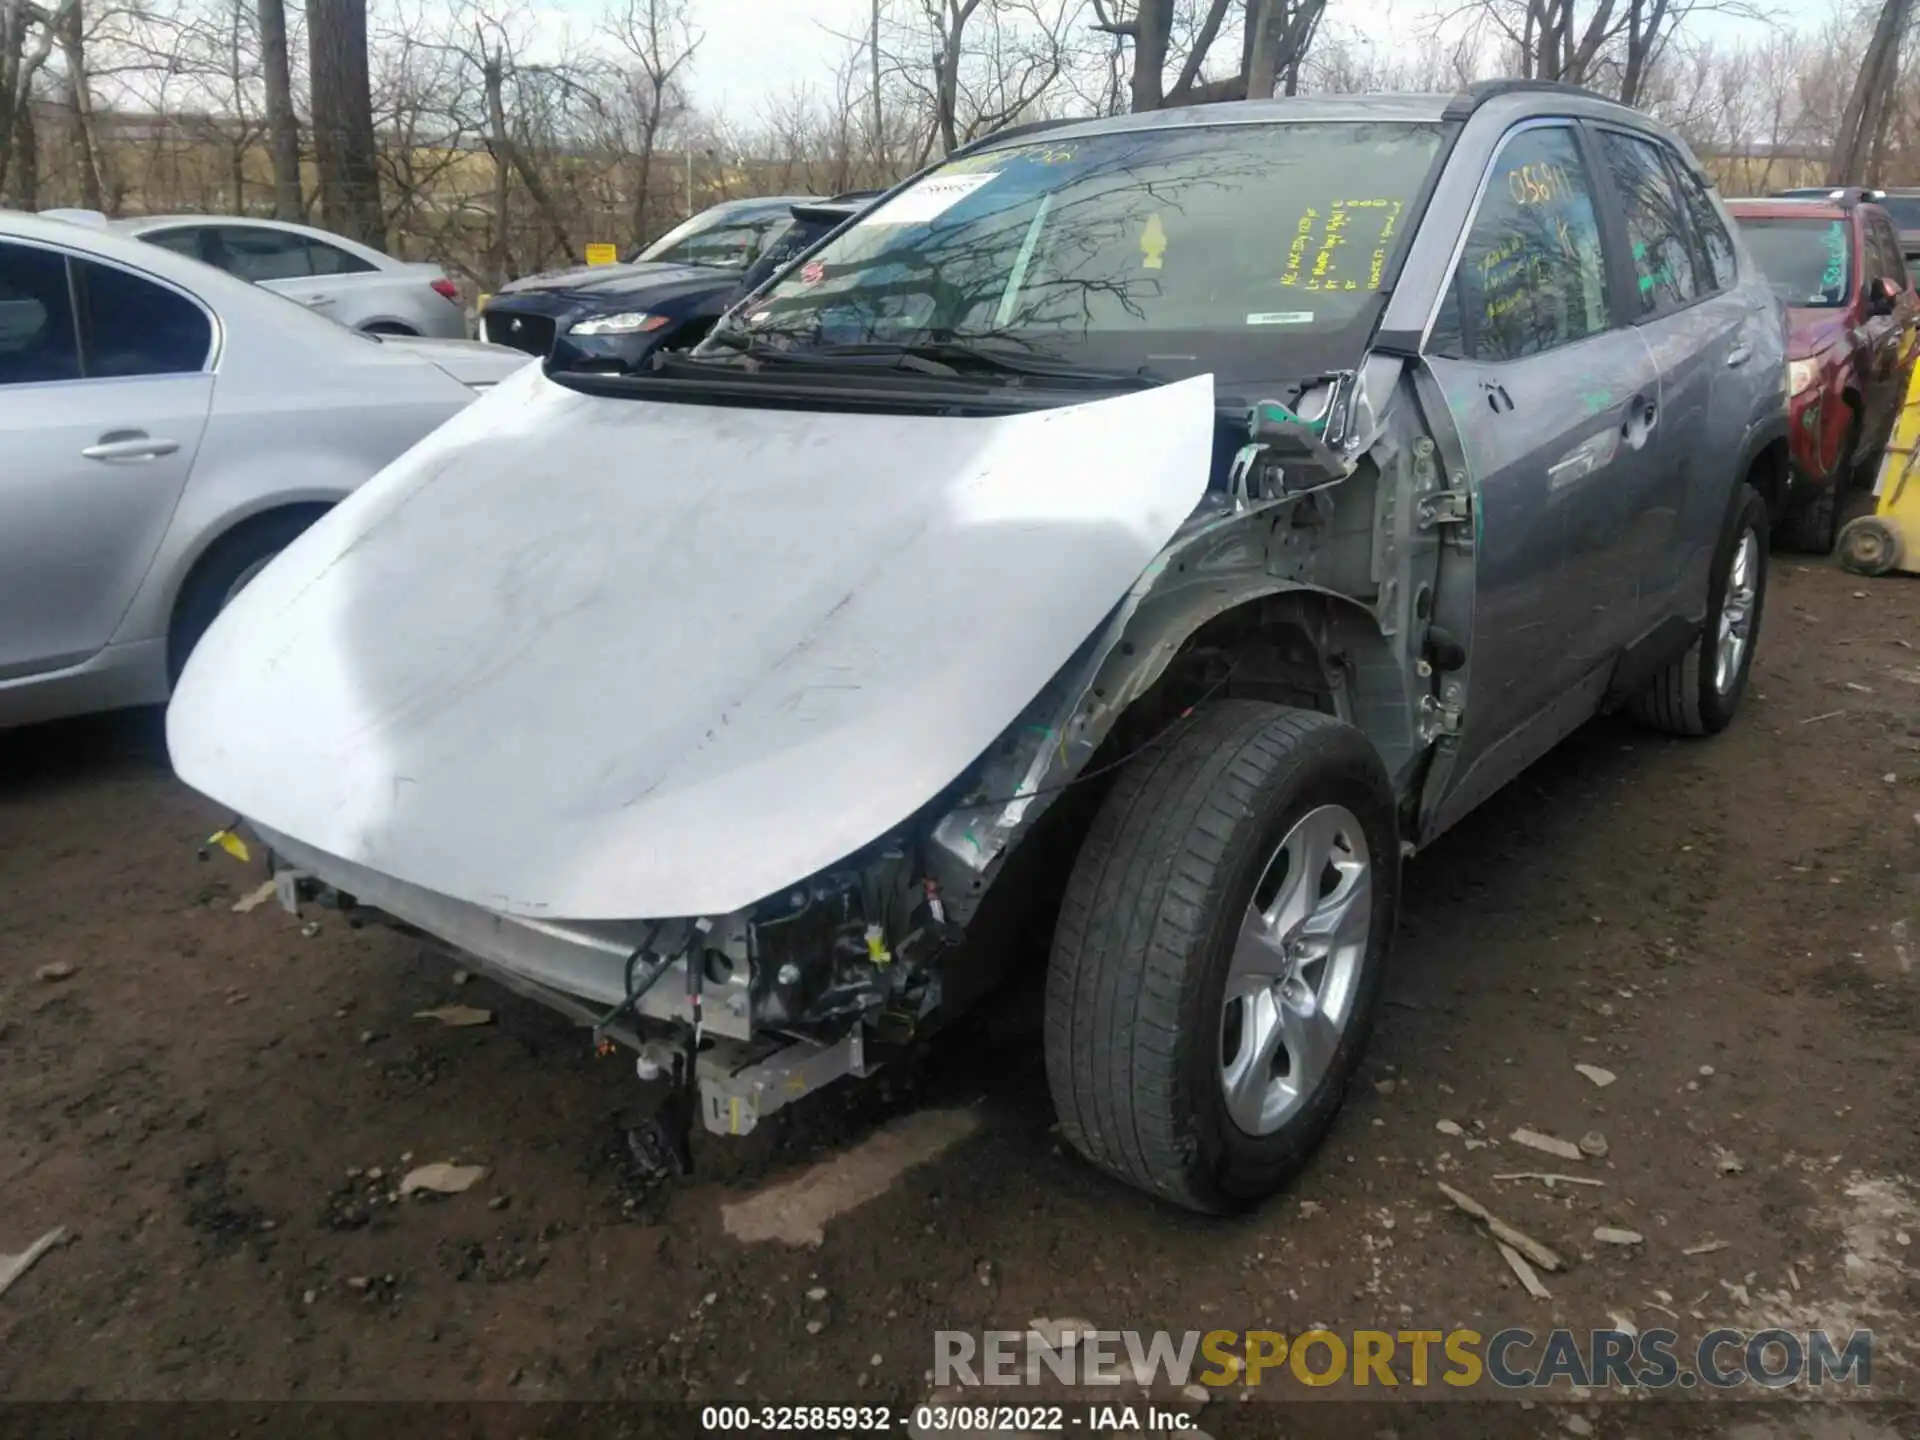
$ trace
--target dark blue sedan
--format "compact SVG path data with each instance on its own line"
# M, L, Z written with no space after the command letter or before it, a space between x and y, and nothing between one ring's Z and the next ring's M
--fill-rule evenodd
M826 199L775 197L723 203L694 216L621 264L578 267L510 282L488 299L480 318L480 338L547 358L554 369L622 372L636 368L657 350L686 348L698 342L732 303L861 210L871 195L863 192Z

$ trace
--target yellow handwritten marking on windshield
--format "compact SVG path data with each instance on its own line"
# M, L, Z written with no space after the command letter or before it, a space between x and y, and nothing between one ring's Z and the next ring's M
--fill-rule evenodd
M1152 270L1162 269L1168 241L1159 213L1155 211L1149 216L1141 233L1140 246L1143 256L1143 267Z
M1002 165L1011 159L1020 158L1020 152L1003 150L985 152L951 161L945 165L936 174L953 175L973 173Z
M1299 284L1301 263L1310 244L1318 212L1309 206L1296 226L1296 233L1289 246L1286 262L1280 280L1281 286L1292 287Z
M1401 201L1384 198L1337 199L1329 206L1322 226L1320 212L1309 207L1299 221L1289 247L1279 282L1282 287L1319 291L1377 291L1382 285L1391 241L1402 209ZM1367 265L1364 282L1354 267L1341 259L1341 248L1353 243L1366 244L1365 232L1374 222L1362 218L1369 211L1380 227L1366 250Z

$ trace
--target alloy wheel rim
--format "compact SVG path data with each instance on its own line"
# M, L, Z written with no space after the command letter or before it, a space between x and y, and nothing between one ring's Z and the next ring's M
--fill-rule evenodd
M1312 810L1295 823L1268 859L1239 929L1229 969L1220 1025L1219 1075L1229 1117L1240 1130L1254 1136L1271 1135L1295 1116L1320 1087L1352 1016L1372 923L1373 879L1370 853L1360 820L1343 806L1329 805Z
M1718 624L1715 677L1716 691L1723 696L1729 693L1737 682L1749 648L1753 613L1758 589L1758 538L1750 528L1743 534L1730 563Z

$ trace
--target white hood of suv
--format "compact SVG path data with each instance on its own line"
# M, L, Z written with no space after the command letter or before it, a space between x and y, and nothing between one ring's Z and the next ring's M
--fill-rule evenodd
M823 413L594 398L553 384L534 365L521 370L381 473L303 535L218 617L192 657L167 716L171 758L185 781L244 816L333 856L505 913L575 919L658 918L733 912L821 870L897 825L971 765L1092 633L1203 497L1213 444L1211 377L1067 408L990 419Z
M489 388L533 362L533 357L522 351L474 340L384 335L377 338L386 351L402 353L428 361L457 381L476 389Z

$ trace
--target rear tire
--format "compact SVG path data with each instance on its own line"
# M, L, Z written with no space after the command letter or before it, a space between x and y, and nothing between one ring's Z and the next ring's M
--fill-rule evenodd
M1667 733L1690 736L1714 735L1731 723L1745 689L1761 627L1768 572L1766 506L1754 489L1744 486L1733 517L1717 548L1709 591L1706 620L1699 638L1630 703L1629 712L1644 726Z
M1779 537L1785 548L1794 552L1824 556L1833 553L1838 533L1839 493L1845 478L1837 475L1831 484L1816 487L1811 499L1795 508L1781 523Z
M325 512L323 507L305 507L272 513L244 523L215 542L197 564L176 602L168 637L169 684L177 684L192 650L218 614L266 564Z
M1083 842L1064 897L1049 966L1046 1035L1048 1081L1065 1136L1088 1160L1145 1191L1202 1212L1229 1213L1271 1194L1302 1165L1332 1122L1364 1049L1379 1003L1397 908L1400 860L1393 793L1381 760L1358 729L1323 714L1244 700L1203 707L1180 737L1126 767Z

